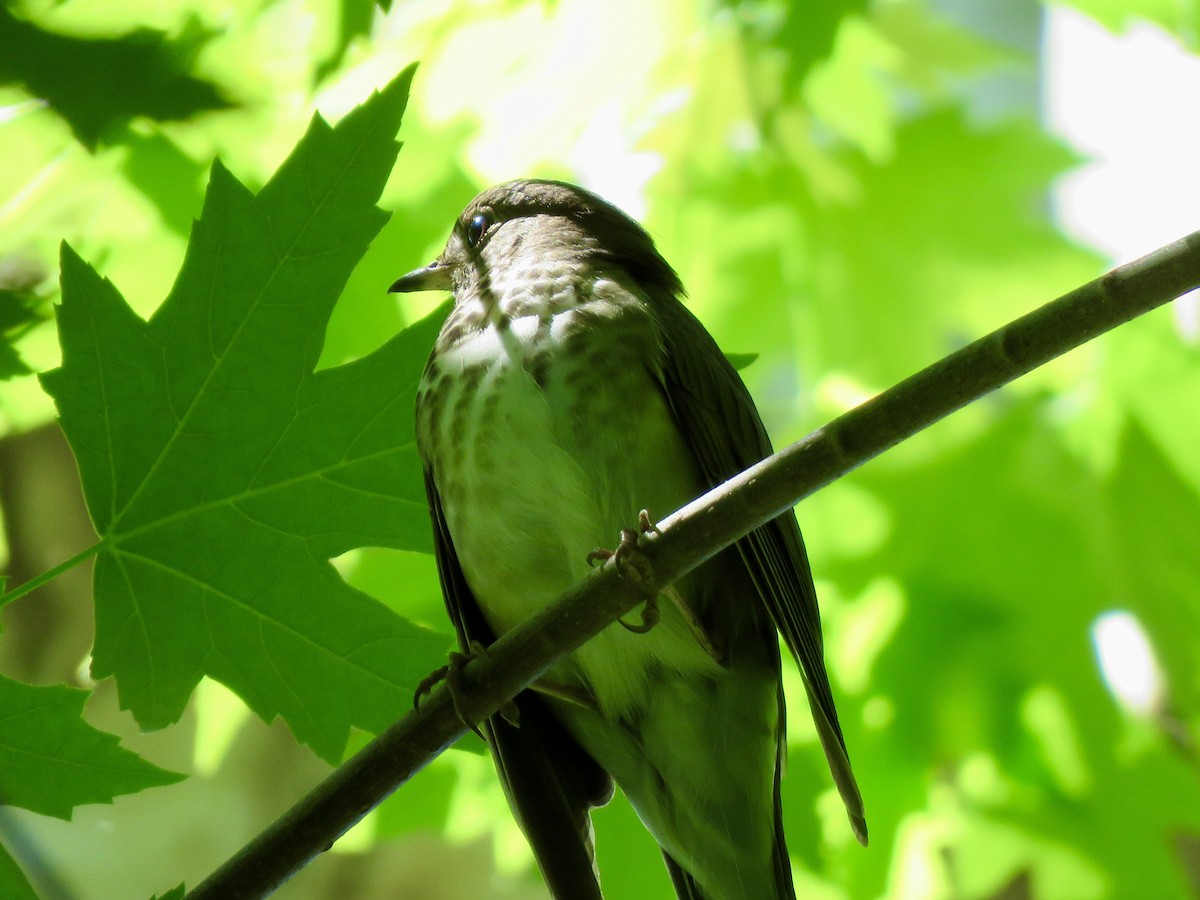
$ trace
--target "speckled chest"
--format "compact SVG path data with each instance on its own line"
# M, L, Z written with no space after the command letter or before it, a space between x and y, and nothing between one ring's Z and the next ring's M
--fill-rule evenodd
M488 426L496 426L496 416L519 414L519 410L505 409L505 403L550 404L553 415L584 425L611 412L614 405L637 406L636 399L627 390L644 381L662 351L656 324L646 303L634 290L606 277L551 270L541 279L514 277L501 284L485 283L467 297L460 297L444 325L417 392L418 442L426 462L437 466L446 455L471 449L466 445L475 438L486 439Z
M635 289L614 279L599 276L571 281L556 279L539 291L494 284L486 295L458 297L417 392L418 446L435 482L462 568L497 631L506 629L585 574L588 550L613 541L621 528L631 525L642 507L665 514L693 497L700 487L694 465L675 424L656 374L662 348L652 310Z

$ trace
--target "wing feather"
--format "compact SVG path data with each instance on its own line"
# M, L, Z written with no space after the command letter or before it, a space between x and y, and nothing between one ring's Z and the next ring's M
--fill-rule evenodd
M652 305L658 317L664 349L660 376L669 404L710 485L715 486L774 452L755 405L742 381L703 326L675 296L657 297ZM770 617L801 668L814 721L835 782L844 801L857 839L866 845L867 831L861 796L850 765L824 663L820 616L808 558L794 513L790 511L747 535L736 545Z

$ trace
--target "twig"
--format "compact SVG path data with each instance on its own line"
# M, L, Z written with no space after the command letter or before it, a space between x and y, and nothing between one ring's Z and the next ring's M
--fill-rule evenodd
M711 491L658 523L659 533L642 536L638 543L660 588L666 586L730 544L829 483L970 402L1108 330L1200 286L1200 235L1199 231L1085 285L994 332L921 371ZM462 735L466 727L457 717L444 687L352 758L188 895L191 900L257 898L270 893L345 832L377 804ZM645 599L636 586L618 577L613 561L572 588L544 612L511 631L463 669L461 709L473 723L492 714L563 655L569 653Z

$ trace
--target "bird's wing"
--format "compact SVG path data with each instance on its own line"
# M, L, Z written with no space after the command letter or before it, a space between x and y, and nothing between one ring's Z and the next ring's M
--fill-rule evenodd
M665 297L652 304L659 321L664 350L660 378L672 410L710 485L714 487L773 452L756 407L741 379L698 320L675 297ZM801 668L816 728L857 839L865 845L867 836L862 800L848 759L824 663L820 617L808 559L794 514L791 510L745 536L736 546L772 619Z
M480 724L510 804L535 854L553 897L598 900L602 899L594 864L594 846L589 809L605 803L613 796L611 778L574 740L538 698L527 690L516 697L519 728L497 715ZM445 520L437 488L427 470L424 478L433 524L436 561L445 601L464 653L477 641L487 647L494 639L462 572Z

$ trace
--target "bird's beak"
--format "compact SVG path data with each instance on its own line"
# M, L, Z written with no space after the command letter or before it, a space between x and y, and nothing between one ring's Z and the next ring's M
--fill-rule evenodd
M431 264L413 271L403 276L393 283L389 289L389 293L397 293L416 292L434 290L452 290L451 267L446 265L439 260L435 260Z

